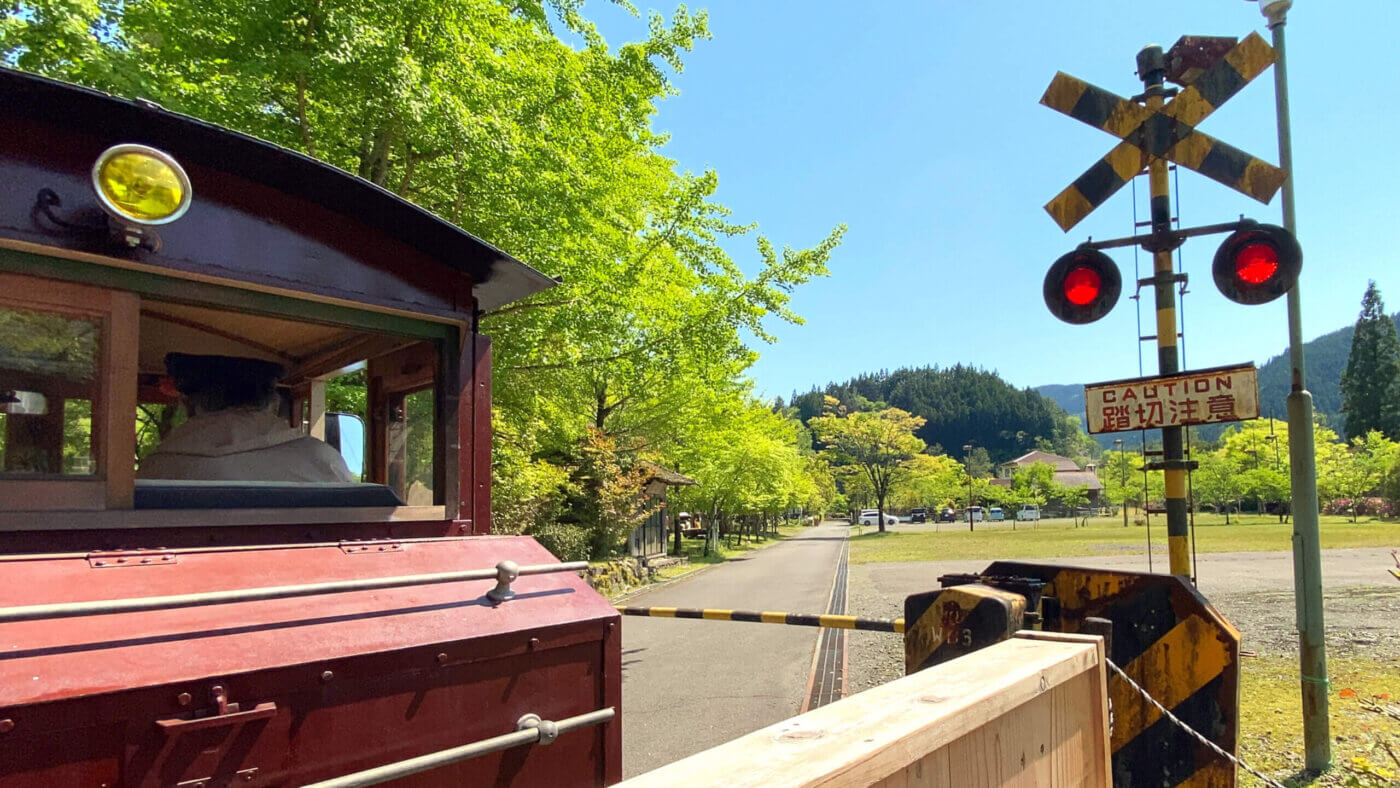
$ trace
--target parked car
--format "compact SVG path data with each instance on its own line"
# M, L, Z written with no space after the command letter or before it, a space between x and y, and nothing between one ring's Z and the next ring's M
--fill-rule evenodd
M952 507L948 507L941 510L938 516L938 522L955 522L957 518L956 512Z
M928 513L926 508L919 507L911 510L910 515L910 523L926 523L928 520Z
M1004 510L1000 507L991 507L988 511L987 515L989 521L1004 521L1005 517Z
M1041 514L1037 505L1033 504L1024 504L1016 513L1016 520L1021 521L1039 521L1041 518Z
M859 525L877 525L879 522L879 511L874 509L861 510L859 521ZM884 520L886 525L894 525L898 523L898 518L891 514L885 513Z
M982 522L985 518L983 508L980 506L969 506L964 512L964 519L970 522Z

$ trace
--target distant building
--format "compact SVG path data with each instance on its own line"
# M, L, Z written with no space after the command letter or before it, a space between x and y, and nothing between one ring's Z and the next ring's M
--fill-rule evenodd
M1099 505L1103 490L1103 486L1096 473L1096 465L1091 463L1082 468L1072 459L1039 450L1035 450L997 466L997 478L990 480L993 484L1009 488L1012 483L1012 476L1017 469L1030 466L1038 462L1049 464L1055 471L1054 479L1056 483L1068 487L1086 486L1090 506Z

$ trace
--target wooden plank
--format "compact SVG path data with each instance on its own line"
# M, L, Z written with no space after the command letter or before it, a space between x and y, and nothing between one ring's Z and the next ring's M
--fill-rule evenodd
M326 381L322 379L314 379L309 382L307 421L309 425L308 435L322 441L326 440Z
M919 779L937 785L944 781L937 757L923 769L924 758L947 747L947 785L1051 784L1049 765L1022 766L1042 760L1040 741L1048 742L1053 706L1051 690L1086 673L1102 677L1105 668L1097 638L1064 636L1056 640L1018 637L850 697L677 762L624 783L633 788L687 783L738 786L823 786L871 785L904 772L918 762ZM1094 744L1101 736L1093 731L1077 740L1095 757ZM1008 744L1013 738L1035 743L1033 750ZM1045 706L1022 710L1032 700ZM1093 714L1082 725L1094 725Z
M93 433L94 453L102 464L106 481L105 503L108 509L132 509L134 495L136 456L137 379L139 343L139 298L131 293L113 291L110 295L110 311L104 343L104 357L101 394L94 406Z
M78 527L80 520L84 528L91 520L94 510L102 510L106 501L104 481L81 477L50 476L44 479L0 480L0 501L4 501L7 511L0 511L0 530L47 530L41 525L30 525L44 521L73 523L72 527ZM47 511L82 511L82 517L75 518L70 514L43 515ZM26 509L14 514L9 513L19 505Z

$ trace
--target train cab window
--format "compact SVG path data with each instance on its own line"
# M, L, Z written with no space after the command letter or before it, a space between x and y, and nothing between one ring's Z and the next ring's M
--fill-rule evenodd
M449 519L445 478L457 479L457 456L449 455L440 415L447 389L438 377L447 339L402 335L300 319L293 312L255 313L137 296L133 293L0 273L0 527L46 527L25 513L72 511L109 512L113 524L162 525L163 510L182 510L190 525L286 522L289 508L325 522Z
M135 506L139 509L190 509L432 506L435 453L433 365L429 364L406 381L426 388L381 405L399 412L383 420L383 462L365 463L369 440L366 423L373 420L370 389L383 400L380 370L385 363L416 349L427 358L437 358L431 343L291 320L149 301L141 309L141 407Z
M92 476L96 471L92 448L92 404L97 391L97 372L100 325L93 320L45 311L0 307L0 472L6 476L40 478L47 476Z

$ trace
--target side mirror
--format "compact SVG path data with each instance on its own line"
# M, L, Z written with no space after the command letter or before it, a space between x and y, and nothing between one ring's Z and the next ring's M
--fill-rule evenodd
M364 422L358 415L336 412L326 414L325 434L327 443L340 453L353 476L361 478L364 472L364 465L366 430Z

